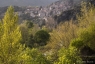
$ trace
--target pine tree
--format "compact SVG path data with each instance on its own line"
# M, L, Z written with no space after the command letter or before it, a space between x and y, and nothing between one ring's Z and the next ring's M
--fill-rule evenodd
M17 14L14 13L14 10L12 6L10 6L5 14L4 18L3 18L1 22L0 20L0 64L21 64L21 61L20 56L22 55L20 55L22 51L24 48L20 43L21 39L21 35L18 24L17 20L18 22L18 18Z

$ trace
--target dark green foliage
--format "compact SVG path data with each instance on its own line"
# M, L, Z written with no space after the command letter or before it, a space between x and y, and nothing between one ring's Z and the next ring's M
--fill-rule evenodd
M90 47L86 46L84 46L80 51L81 54L85 56L90 56L95 54L95 50L94 52Z
M27 20L26 25L28 28L32 28L33 27L33 23L30 21L28 21Z
M28 35L28 39L25 44L26 44L27 47L33 48L35 43L33 37L32 33L31 35Z
M27 47L31 47L32 49L34 42L32 33L32 29L34 25L33 24L31 21L26 21L20 25L20 28L22 36L22 42L21 43L26 45Z
M48 40L49 40L50 36L51 35L47 32L43 30L41 30L37 32L36 33L34 37L35 42L39 44L40 45L45 45Z

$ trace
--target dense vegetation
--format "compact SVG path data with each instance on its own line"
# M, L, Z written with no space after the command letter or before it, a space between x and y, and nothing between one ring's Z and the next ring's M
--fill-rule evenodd
M14 11L13 7L11 6L7 9L7 13L6 11L4 18L0 21L0 64L83 64L83 63L87 64L87 60L89 61L88 63L92 63L94 64L95 60L95 17L95 8L94 6L90 4L82 3L81 7L81 11L79 15L77 15L77 19L76 20L72 20L64 22L65 23L60 23L55 29L49 30L49 28L44 26L41 29L38 25L34 24L30 21L25 21L21 24L19 24L18 19L19 21L18 16ZM86 60L85 58L87 55L88 57Z

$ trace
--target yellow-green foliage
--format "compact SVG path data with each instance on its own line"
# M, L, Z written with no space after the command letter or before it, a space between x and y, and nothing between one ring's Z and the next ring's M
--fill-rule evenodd
M79 48L83 47L84 46L88 46L93 50L95 50L95 24L91 25L90 27L86 28L86 30L81 31L79 34L78 38L72 40L71 45L76 47Z
M77 48L73 47L72 47L67 48L69 49L63 48L59 51L59 58L58 62L53 63L55 64L82 64L82 60L79 55L79 51L78 53Z
M85 29L91 25L91 24L95 23L95 7L93 5L85 3L84 1L82 4L81 13L82 11L81 16L78 16L79 27L83 29Z
M75 46L77 48L83 47L84 45L88 46L92 49L95 50L95 7L93 5L89 4L87 4L84 2L83 4L82 2L81 14L79 15L77 15L77 23L74 24L71 20L71 22L66 22L62 24L60 24L57 28L56 30L55 28L51 34L50 32L51 38L48 45L47 44L46 49L47 49L51 50L49 49L59 50L61 46L62 47L68 48L67 49L68 51L68 54L67 51L61 53L64 54L59 57L59 62L56 64L67 64L65 63L70 64L74 64L73 60L72 62L73 59L77 60L79 58L80 60L80 57L76 55L78 54L76 53L75 52L76 49L68 49L69 48L73 46ZM72 52L69 52L70 51L72 50ZM70 58L73 57L72 59ZM71 42L71 46L70 44Z
M84 1L81 5L81 14L79 15L77 15L77 21L76 19L77 23L73 23L76 22L72 20L68 22L63 22L65 23L59 24L60 25L56 28L58 29L54 29L53 32L50 33L51 37L49 42L47 46L45 47L52 49L59 49L61 46L68 47L72 39L76 38L80 35L78 34L81 34L82 30L83 31L89 30L87 28L91 26L91 25L95 23L95 7L94 6L90 4L86 4Z
M37 26L34 26L34 28L29 30L28 30L26 26L21 25L21 28L22 32L20 32L18 24L18 18L17 14L14 14L14 11L12 6L10 6L5 14L4 18L0 21L0 64L50 64L49 60L53 63L54 61L58 59L58 62L55 62L55 64L79 64L77 63L81 64L81 59L79 55L78 55L79 53L77 48L79 48L85 45L85 46L89 46L91 49L95 50L95 10L94 6L90 5L86 5L86 3L82 3L82 7L81 10L82 14L79 16L78 16L76 21L78 21L79 22L75 23L71 20L70 22L66 22L59 24L59 26L50 33L50 41L48 43L41 51L46 50L43 52L48 51L45 54L47 58L43 55L36 49L32 49L26 48L22 45L20 43L22 39L25 41L25 42L28 41L29 35L31 34L35 35L35 32L37 32L39 28L39 30L41 29ZM58 55L58 51L61 47L62 49L59 52L59 57ZM21 36L21 34L23 34L23 39ZM65 48L62 48L63 46ZM50 56L47 55L51 54L50 55ZM74 46L76 47L73 47Z
M25 46L20 44L22 39L20 30L18 24L17 20L18 22L18 17L15 13L14 15L14 10L12 6L10 6L5 14L4 18L3 18L1 22L0 20L0 64L50 64L49 62L45 57L45 56L40 53L37 49L33 49L25 48Z
M18 22L18 18L17 14L14 14L14 10L12 6L10 6L5 14L4 18L3 18L1 22L0 20L0 64L19 64L21 60L20 55L20 54L22 51L24 47L21 45L20 44L21 39L21 35L18 24L17 20Z
M24 64L51 64L50 61L47 60L44 55L41 54L39 50L38 52L38 50L33 48L34 49L31 49L27 48L26 50L28 51L22 52L25 54L22 55L22 59L24 59L23 62L24 60Z
M48 43L44 48L44 51L48 52L45 54L51 58L48 60L55 61L58 59L58 49L59 51L61 47L63 47L68 48L71 40L76 37L77 37L76 32L77 34L77 25L72 22L72 19L70 22L66 22L61 24L56 28L58 29L54 29L53 32L50 33L50 37L51 35L50 40Z
M95 50L95 7L93 5L89 4L87 5L86 3L82 3L82 6L81 10L82 14L81 15L83 16L78 16L78 23L79 27L78 32L78 38L72 40L71 45L73 45L78 48L83 47L84 46L88 46L92 49ZM80 47L78 47L78 46L79 46Z
M77 34L77 25L72 22L72 19L70 22L66 22L61 24L56 28L58 29L54 29L52 33L50 33L50 35L51 37L49 42L47 46L46 47L53 49L57 49L55 50L60 49L58 48L65 46L63 47L68 47L70 43L71 39L75 38L76 36L77 38L76 32Z

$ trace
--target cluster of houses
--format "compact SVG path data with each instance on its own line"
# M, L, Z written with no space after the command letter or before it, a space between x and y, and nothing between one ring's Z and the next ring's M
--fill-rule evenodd
M56 15L60 15L61 13L62 12L67 10L71 8L71 6L69 2L65 1L59 1L55 2L50 5L45 7L39 6L40 7L27 6L25 11L24 12L26 15L27 13L30 14L31 17L36 17L36 16L40 18L44 18L49 17Z
M18 6L17 7L16 6L14 8L16 8L17 11L15 13L18 13L19 16L20 16L21 20L23 20L24 17L24 21L25 19L27 20L26 17L30 19L31 18L32 20L35 20L35 19L41 20L41 21L44 20L48 22L48 18L50 18L56 15L60 15L63 11L65 11L71 8L72 6L71 6L70 2L67 1L67 0L64 1L57 1L53 3L51 5L48 5L48 6L26 6L26 7L18 7ZM2 18L4 16L4 13L0 13L0 18ZM8 7L4 7L4 10ZM1 10L0 12L2 12ZM1 9L2 10L2 9Z

